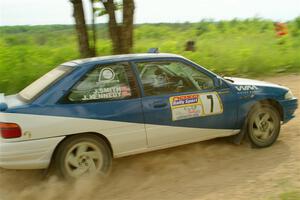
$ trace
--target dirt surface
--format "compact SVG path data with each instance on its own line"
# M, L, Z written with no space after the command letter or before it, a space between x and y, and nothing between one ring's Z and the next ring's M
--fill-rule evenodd
M79 199L98 200L114 199L118 200L131 199L147 200L160 199L170 200L223 199L278 199L281 193L296 191L300 192L300 110L297 109L297 117L282 127L281 135L278 140L272 147L263 149L253 149L246 143L238 146L229 143L224 139L217 139L139 155L115 160L111 176L105 179L93 178L79 180L74 183L65 183L53 178L45 180L43 176L43 171L37 170L20 171L0 169L0 200L7 200L52 200L56 199L75 200ZM288 86L299 99L300 97L300 75L289 75L279 77L263 79L264 80Z

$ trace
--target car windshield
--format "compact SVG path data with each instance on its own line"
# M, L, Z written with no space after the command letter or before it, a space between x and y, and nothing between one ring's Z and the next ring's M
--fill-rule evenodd
M38 95L45 89L71 71L74 68L67 66L58 66L38 79L28 86L22 90L19 94L21 98L27 100L25 101L29 101L33 99Z

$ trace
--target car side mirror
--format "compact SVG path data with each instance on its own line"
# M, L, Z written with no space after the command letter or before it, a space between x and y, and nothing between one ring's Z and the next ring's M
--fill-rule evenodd
M214 84L216 88L222 88L223 84L223 80L219 77L215 77L214 80Z

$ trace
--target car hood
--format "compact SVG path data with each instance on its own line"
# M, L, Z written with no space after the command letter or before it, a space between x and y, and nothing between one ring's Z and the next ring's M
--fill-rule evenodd
M260 87L268 87L281 89L286 90L288 90L289 89L285 87L280 85L263 81L256 80L243 78L231 77L225 77L225 79L229 81L235 86L244 86L244 89L247 85L249 87L254 86L253 89L255 86Z

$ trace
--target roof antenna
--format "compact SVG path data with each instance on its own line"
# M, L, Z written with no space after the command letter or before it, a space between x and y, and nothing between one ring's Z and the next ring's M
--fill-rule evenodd
M159 48L150 48L148 51L148 53L159 53Z

